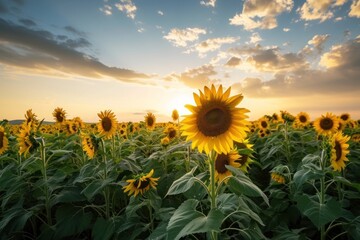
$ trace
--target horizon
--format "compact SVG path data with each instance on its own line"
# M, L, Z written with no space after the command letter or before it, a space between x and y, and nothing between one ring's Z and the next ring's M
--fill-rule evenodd
M68 119L79 116L84 122L98 122L97 112L112 110L119 122L142 121L148 112L155 114L158 122L171 121L171 111L177 109L180 115L188 114L184 104L194 105L193 94L212 84L226 88L231 87L231 95L243 93L244 99L237 107L250 109L249 117L250 121L285 110L294 115L306 111L312 120L328 112L338 115L348 112L353 120L360 119L360 30L360 0L327 0L311 1L277 0L273 1L251 0L199 0L193 1L147 0L58 1L39 0L33 3L23 0L0 0L0 87L3 91L0 95L1 114L0 119L21 119L29 108L41 119L53 121L52 112L58 106L67 112Z

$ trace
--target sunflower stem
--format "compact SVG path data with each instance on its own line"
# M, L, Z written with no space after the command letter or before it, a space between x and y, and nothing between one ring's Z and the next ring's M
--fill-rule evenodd
M110 198L110 194L108 186L105 186L104 193L105 209L105 213L106 219L109 219L110 215L110 201L109 203ZM107 167L108 167L106 155L106 150L105 143L103 139L101 139L102 153L102 157L104 164L104 181L106 181L107 177L107 171L108 171Z
M325 175L323 175L320 180L320 206L324 206L323 205L325 201ZM321 153L320 164L321 169L324 174L325 165L325 161L324 157L325 153L325 149L323 148ZM325 229L325 225L322 225L321 228L321 240L325 240L326 234Z
M210 191L209 189L210 194L211 206L211 210L216 208L216 195L215 176L215 170L216 152L213 150L211 150L209 156L209 161L210 179ZM211 239L216 240L217 238L217 234L215 231L211 231Z
M46 212L47 222L51 227L52 223L51 213L50 204L50 199L48 186L47 169L46 153L45 148L45 143L43 138L41 136L40 143L40 154L43 165L42 164L43 169L42 174L43 172L43 177L45 184L44 183L45 201L45 206Z

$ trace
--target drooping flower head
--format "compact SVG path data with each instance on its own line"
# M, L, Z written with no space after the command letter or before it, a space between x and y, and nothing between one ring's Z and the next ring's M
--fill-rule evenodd
M128 192L128 196L133 195L136 197L138 194L142 195L146 192L150 190L150 188L156 189L157 182L160 178L153 178L152 176L154 172L153 168L149 173L145 174L141 174L136 176L132 179L126 180L127 184L127 185L123 187L124 193Z
M345 136L340 132L338 132L332 136L331 141L331 147L332 145L331 152L331 165L334 170L339 172L345 168L345 162L348 161L347 155L349 152L348 147L349 149L349 145L347 142L350 140L350 136Z
M95 135L91 134L81 134L82 144L83 151L86 153L89 158L90 159L94 158L94 156L98 149L99 145L99 143L96 138Z
M17 139L19 146L19 153L20 155L24 154L26 157L28 153L31 152L36 149L39 145L34 138L34 133L29 125L22 125L20 132L17 137Z
M243 96L240 94L230 97L231 86L224 92L221 84L217 91L213 84L210 88L204 86L204 93L199 89L200 95L193 94L196 105L197 106L189 105L184 106L191 111L191 114L186 116L181 122L182 123L181 130L183 130L182 135L186 136L186 141L192 141L192 148L198 148L199 152L205 151L208 155L212 149L219 154L223 153L226 154L233 148L233 141L241 142L246 138L248 129L248 122L246 113L250 111L248 109L235 107L242 101Z
M240 156L236 150L232 149L231 151L225 154L224 153L220 154L217 154L217 156L215 162L215 181L221 181L228 176L230 176L233 174L226 167L226 165L229 165L235 168L238 168L242 165L237 161L240 157Z
M106 110L99 113L98 112L98 117L100 118L99 122L97 125L98 130L100 134L104 136L104 139L110 139L116 132L117 126L117 122L115 114L110 110Z
M179 114L177 110L175 108L172 112L172 117L173 121L177 121L179 118Z
M253 144L250 144L248 139L247 139L240 143L239 142L235 142L235 146L240 156L237 162L240 163L240 168L243 172L247 173L249 168L250 164L254 162L252 159L253 157L252 152L253 154Z
M339 121L337 117L334 114L330 113L326 113L326 115L323 115L315 120L314 123L314 127L317 133L323 135L330 136L334 134L338 129L339 125Z

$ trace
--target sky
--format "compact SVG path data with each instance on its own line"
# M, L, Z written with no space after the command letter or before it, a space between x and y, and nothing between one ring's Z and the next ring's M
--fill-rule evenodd
M249 119L253 120L285 110L295 115L302 111L309 113L312 120L328 112L336 114L349 113L353 119L360 119L360 0L158 0L0 0L0 119L23 119L27 109L32 109L39 119L54 121L52 111L59 106L66 111L68 120L77 116L87 122L99 122L98 113L109 109L114 112L118 121L141 121L148 112L152 112L159 122L170 121L172 110L177 109L181 115L188 114L184 104L195 105L193 94L212 84L216 86L231 87L231 95L242 94L245 99L237 106L250 110Z

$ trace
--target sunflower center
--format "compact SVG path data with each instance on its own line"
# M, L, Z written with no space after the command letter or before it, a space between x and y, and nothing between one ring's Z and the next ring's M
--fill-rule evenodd
M349 116L345 114L343 116L342 114L340 118L345 121L348 120Z
M216 159L215 164L215 168L218 173L222 174L226 172L227 170L226 165L229 165L229 160L228 155L224 154L219 154Z
M168 133L168 137L171 139L175 138L176 134L176 130L174 129L170 129Z
M104 130L104 131L108 132L110 131L112 127L112 123L110 118L108 117L104 117L101 122L102 126Z
M206 136L214 137L226 132L229 128L231 125L231 112L225 107L227 106L216 105L218 106L210 105L212 106L205 107L200 110L199 115L197 119L197 124L200 131Z
M307 120L308 119L304 116L302 114L299 118L299 119L301 123L305 123Z
M336 162L340 160L342 155L342 151L341 144L337 141L335 141L335 148L334 146L336 153L336 160L335 160Z
M244 154L241 154L239 159L235 161L241 164L242 167L245 163L246 165L247 159L248 161L248 156Z
M267 128L268 125L266 121L261 121L261 125L263 128Z
M322 119L321 119L320 123L320 127L324 130L328 130L332 129L332 128L334 124L333 120L329 118L324 118Z
M147 124L148 126L152 126L154 123L154 119L152 117L148 117L150 118L147 118Z
M56 114L56 118L58 121L59 122L63 122L64 119L61 112L57 112Z
M4 133L2 132L0 132L0 149L4 146L3 141L4 137Z
M137 189L142 189L146 188L149 184L150 183L149 179L147 179L143 181L140 181L140 186L138 186L139 182L139 180L135 181L134 184Z

